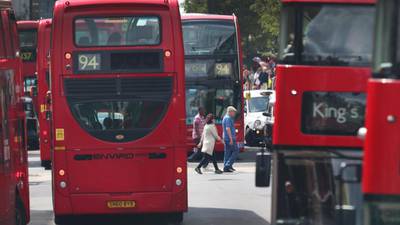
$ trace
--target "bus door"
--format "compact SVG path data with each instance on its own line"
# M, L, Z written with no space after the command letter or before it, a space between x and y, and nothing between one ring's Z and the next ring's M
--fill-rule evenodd
M8 136L7 115L7 110L5 102L6 98L5 88L6 80L4 75L5 71L3 66L0 62L0 200L0 224L14 224L15 194L15 173L13 173L11 155ZM5 49L1 48L1 50Z

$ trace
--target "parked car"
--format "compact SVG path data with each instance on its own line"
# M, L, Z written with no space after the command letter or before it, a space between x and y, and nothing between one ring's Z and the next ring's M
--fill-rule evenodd
M268 112L270 99L274 98L274 91L268 90L253 90L244 92L245 102L244 113L245 111L245 141L247 146L260 146L264 142L267 120L271 123L272 117L267 115Z

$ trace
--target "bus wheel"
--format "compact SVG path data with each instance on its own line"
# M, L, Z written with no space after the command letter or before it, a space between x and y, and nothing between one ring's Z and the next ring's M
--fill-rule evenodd
M15 220L16 221L15 224L18 225L25 225L27 224L26 217L26 213L24 205L22 201L19 196L17 196L15 206L16 204L16 208L15 213L16 211L15 217L16 215Z
M177 224L181 224L183 221L183 212L178 212L180 213L173 213L169 215L169 219L172 223Z
M54 223L58 225L64 225L73 224L72 218L69 216L54 216Z

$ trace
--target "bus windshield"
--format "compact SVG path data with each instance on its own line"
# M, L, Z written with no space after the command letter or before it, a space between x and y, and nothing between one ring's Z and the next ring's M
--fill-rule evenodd
M167 109L172 91L172 86L171 79L167 78L123 78L121 79L69 79L65 81L66 93L69 106L73 115L82 128L98 139L113 142L123 142L132 141L145 136L154 130L164 116ZM125 135L123 139L114 139L119 134Z
M375 8L371 5L317 5L313 4L304 6L290 5L284 8L283 12L281 32L280 55L280 59L283 63L292 64L317 65L352 66L369 66L372 60L373 33ZM302 18L297 20L294 18Z
M343 165L361 165L361 160L357 159L347 159L339 158L332 154L326 153L314 153L308 152L304 154L285 152L285 158L278 163L281 169L279 176L283 185L279 189L279 195L281 195L281 199L278 203L279 207L286 209L280 213L278 220L283 224L334 225L339 220L343 220L341 224L351 224L358 225L362 224L363 202L361 195L361 187L358 176L356 167L343 167ZM340 215L344 216L340 219Z
M75 19L75 44L80 47L107 46L138 46L159 45L161 40L160 29L160 18L156 16L131 16L129 17L95 17L79 18Z
M26 30L19 30L18 35L19 33L19 38L21 50L21 59L25 62L34 62L36 59L37 36L37 30L33 29L28 29Z
M236 36L235 27L232 22L208 22L201 21L197 22L185 22L183 27L184 43L185 55L204 55L227 54L234 54L237 52L236 45Z
M33 29L29 30L19 30L19 35L20 47L23 48L36 48L37 44L37 30Z
M151 131L157 125L164 114L168 102L153 100L132 100L128 99L114 100L104 100L102 101L98 99L88 100L80 100L76 99L71 101L70 101L72 112L75 117L81 126L91 134L99 139L107 141L131 141L142 137ZM116 133L124 134L124 140L119 139L115 140L114 137Z
M223 117L226 113L226 108L231 105L238 105L234 101L234 91L231 89L218 89L208 88L204 86L200 87L199 86L195 87L187 88L186 94L187 124L192 124L194 118L198 112L198 106L204 106L208 113L213 113L216 118L216 123L221 123Z
M399 79L400 69L400 37L400 25L399 20L400 7L397 3L397 1L385 1L379 3L383 5L378 8L384 8L384 10L377 11L377 15L375 36L374 67L373 66L374 71L373 75L377 77L384 78Z

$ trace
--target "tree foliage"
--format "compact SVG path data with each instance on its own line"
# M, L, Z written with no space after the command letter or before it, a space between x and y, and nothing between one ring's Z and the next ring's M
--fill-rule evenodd
M279 29L280 0L185 0L184 8L187 13L201 13L224 14L231 14L233 13L238 16L241 32L242 42L244 49L245 58L248 62L254 55L266 55L272 53L276 53L278 48L277 41Z
M208 11L208 7L205 0L185 0L184 6L185 12L190 12L203 13L207 13Z

